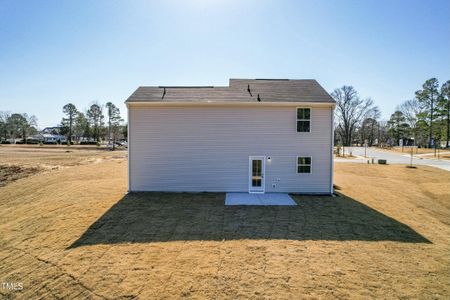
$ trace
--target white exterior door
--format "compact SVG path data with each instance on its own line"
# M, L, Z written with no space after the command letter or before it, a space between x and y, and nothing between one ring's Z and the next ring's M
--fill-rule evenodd
M265 193L265 156L250 156L249 159L249 193Z

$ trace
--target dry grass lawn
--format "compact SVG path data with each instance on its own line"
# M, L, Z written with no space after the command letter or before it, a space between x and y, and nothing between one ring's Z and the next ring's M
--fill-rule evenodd
M117 151L113 152L105 149L106 148L98 148L95 146L71 146L45 145L41 146L33 145L0 145L0 165L18 165L22 167L37 167L50 170L58 169L83 164L99 163L105 160L116 159L122 159L126 158L126 151Z
M399 147L385 148L377 148L387 151L392 151L405 154L410 154L411 152L411 148L413 148L413 154L416 155L427 154L431 154L429 155L423 156L421 157L432 158L437 158L437 154L439 151L439 158L442 159L449 159L450 157L448 153L450 150L446 149L440 149L436 150L436 157L434 156L435 150L434 148L422 148L407 146L403 147ZM443 153L445 154L440 154Z
M150 193L126 194L126 163L123 152L79 151L56 153L54 157L44 149L25 154L0 147L0 159L11 165L34 167L42 163L56 167L9 183L0 189L0 281L5 282L22 282L24 287L22 291L11 291L0 286L0 298L86 298L97 299L130 298L148 299L155 298L283 298L449 298L450 292L450 172L427 167L411 169L398 165L337 164L335 180L340 197L295 196L298 207L223 207L224 194L174 194Z
M413 151L414 155L419 154L423 154L434 153L435 150L431 148L419 148L415 146L406 146L402 147L396 146L397 147L385 148L380 148L378 149L386 150L403 153L408 154L412 153L411 152L411 148L413 148Z

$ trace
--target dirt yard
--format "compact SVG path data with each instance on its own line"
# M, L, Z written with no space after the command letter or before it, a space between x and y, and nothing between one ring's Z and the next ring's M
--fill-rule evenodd
M0 165L0 187L4 186L12 182L21 178L27 177L42 171L40 168L36 167L28 167L13 165Z
M0 146L0 161L9 165L35 167L41 164L59 166L11 182L0 188L0 291L0 298L86 298L97 299L130 298L148 299L157 298L284 298L449 298L450 292L450 172L427 167L409 169L399 165L335 164L336 187L341 197L295 196L298 207L223 207L224 195L219 193L187 194L172 194L154 193L126 194L126 160L123 152L82 151L48 153L45 149L31 152L14 151ZM22 283L23 289L14 291L5 288L3 283Z

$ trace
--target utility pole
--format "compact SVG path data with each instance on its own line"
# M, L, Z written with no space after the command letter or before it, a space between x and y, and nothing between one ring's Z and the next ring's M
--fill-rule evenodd
M411 147L411 151L410 164L411 169L413 166L413 157L414 147Z

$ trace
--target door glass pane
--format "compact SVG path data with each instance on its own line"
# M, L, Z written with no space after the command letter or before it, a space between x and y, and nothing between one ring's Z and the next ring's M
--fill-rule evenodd
M252 160L252 186L255 187L261 187L262 185L262 160Z
M254 179L256 178L252 179L252 186L255 187L260 187L261 185L261 180L259 179Z
M253 168L252 175L255 176L261 176L261 172L262 170L261 165L262 167L262 161L260 160L253 160Z

